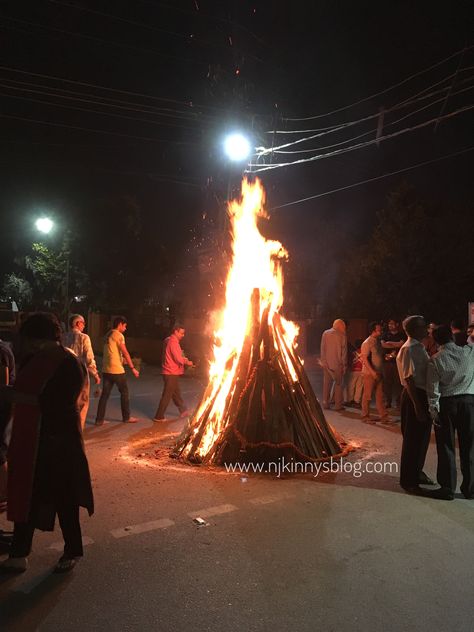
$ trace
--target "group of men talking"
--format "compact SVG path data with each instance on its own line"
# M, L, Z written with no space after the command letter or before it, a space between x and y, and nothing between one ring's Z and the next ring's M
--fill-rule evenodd
M474 498L474 346L458 336L455 341L452 327L446 325L432 326L430 334L437 351L430 357L425 342L428 336L428 328L423 315L411 315L402 322L407 341L393 340L392 344L396 370L402 387L400 406L402 445L400 464L400 486L409 493L447 500L454 500L456 487L455 436L457 432L462 477L461 492L465 498ZM383 389L384 355L390 346L381 346L382 325L373 322L369 327L369 337L362 343L361 352L363 366L364 388L362 400L362 422L374 424L369 407L374 392L380 422L387 424L394 424L388 415ZM330 408L331 388L334 388L335 410L343 410L343 381L347 363L346 323L341 319L335 319L332 328L323 333L321 344L321 363L324 372L323 393L323 407ZM419 485L432 483L423 470L433 425L435 430L438 459L437 472L438 489L428 490Z

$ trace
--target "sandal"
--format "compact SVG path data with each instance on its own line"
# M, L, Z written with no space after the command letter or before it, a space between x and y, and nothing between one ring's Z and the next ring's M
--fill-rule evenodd
M71 571L75 566L77 562L75 558L61 557L57 563L54 569L54 573L65 573Z

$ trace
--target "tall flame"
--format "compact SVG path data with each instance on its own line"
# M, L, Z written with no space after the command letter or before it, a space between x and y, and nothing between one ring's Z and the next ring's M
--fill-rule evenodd
M242 198L231 202L228 209L232 228L232 258L226 284L226 295L225 306L219 317L218 329L215 333L216 343L213 350L213 359L210 366L209 385L193 419L196 424L195 433L199 430L197 422L206 410L208 421L196 452L203 459L223 429L223 414L226 403L236 385L234 378L246 337L249 333L252 295L256 288L260 292L260 320L264 314L270 324L283 303L283 277L281 263L289 255L280 242L266 239L258 230L258 219L268 217L264 209L265 193L260 181L250 182L245 178L242 183ZM284 354L295 345L298 329L295 324L280 317L286 345L282 345ZM291 377L296 383L298 377L288 360ZM191 450L191 441L182 453L185 458Z

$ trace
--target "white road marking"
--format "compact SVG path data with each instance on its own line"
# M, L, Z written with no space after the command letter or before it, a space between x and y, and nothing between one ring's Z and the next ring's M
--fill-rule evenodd
M222 505L216 506L203 509L197 511L189 512L188 515L192 518L200 517L203 518L208 518L212 516L228 513L238 510L237 506L230 504L224 504Z
M294 497L294 495L289 493L284 492L284 493L275 494L263 496L255 498L249 500L249 502L255 505L264 505Z
M50 545L49 548L55 550L62 552L64 548L64 543L63 541L59 541ZM83 536L82 538L82 542L83 546L86 546L94 543L93 539L87 536Z
M174 525L174 521L166 518L156 520L152 521L135 525L132 525L113 530L111 532L112 536L116 538L120 538L138 534L147 532L158 529L162 529L167 528Z

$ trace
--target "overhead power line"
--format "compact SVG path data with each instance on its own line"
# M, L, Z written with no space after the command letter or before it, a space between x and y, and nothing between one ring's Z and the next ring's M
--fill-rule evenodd
M302 203L322 197L343 191L385 178L400 174L420 167L464 154L469 152L474 151L474 146L433 159L419 163L400 169L354 183L317 194L296 200L280 205L272 207L270 211Z
M470 110L474 109L474 105L471 105L460 108L440 117L434 118L404 129L361 143L352 146L303 159L298 160L291 162L271 164L263 167L256 163L251 163L245 172L256 173L269 170L306 163L331 157L352 151L364 148L379 142L386 140L423 128L439 121L448 119Z
M313 120L330 116L333 114L341 112L356 106L369 100L373 99L394 89L408 82L414 78L426 73L442 65L448 61L474 48L474 44L459 50L449 56L434 64L405 78L399 82L392 85L378 92L357 101L349 105L344 106L322 114L315 115L304 117L284 117L284 121L298 121Z
M14 120L18 120L30 123L56 127L65 128L94 133L116 136L120 137L159 143L166 143L180 145L196 144L192 141L186 141L184 140L180 141L164 139L160 139L151 137L136 136L132 135L91 128L87 128L79 126L57 123L13 115L8 115L0 112L0 117Z

